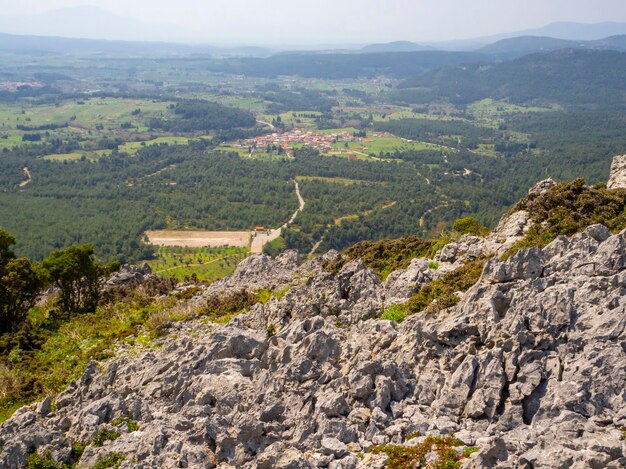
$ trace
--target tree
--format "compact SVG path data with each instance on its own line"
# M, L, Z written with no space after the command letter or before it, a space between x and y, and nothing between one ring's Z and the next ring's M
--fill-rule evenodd
M9 233L0 228L0 333L13 332L25 319L29 310L33 307L42 284L41 277L27 258L16 258L10 248L15 242L15 238Z
M460 234L470 234L476 236L483 236L489 233L488 229L480 224L475 218L471 217L466 217L458 219L454 222L453 229L456 232Z
M65 249L52 252L43 262L43 266L49 278L60 289L59 304L63 312L94 312L99 301L101 288L100 281L101 277L110 273L119 268L119 263L100 265L95 262L93 245L87 244L78 246L71 246Z

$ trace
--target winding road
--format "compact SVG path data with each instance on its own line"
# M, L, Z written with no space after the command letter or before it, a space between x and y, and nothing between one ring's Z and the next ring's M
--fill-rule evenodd
M269 233L253 233L253 237L251 245L251 254L261 254L265 244L274 240L281 236L282 230L294 222L298 215L304 208L306 204L300 192L300 188L298 182L294 179L295 190L299 203L299 207L292 215L288 221L279 228L269 231Z
M19 187L22 189L26 187L32 180L32 176L30 172L28 167L24 167L22 170L22 171L24 175L27 179L19 184Z

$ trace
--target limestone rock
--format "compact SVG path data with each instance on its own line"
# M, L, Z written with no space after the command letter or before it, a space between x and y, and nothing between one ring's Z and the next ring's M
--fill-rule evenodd
M620 155L613 158L608 181L607 186L608 189L621 189L626 188L626 155Z
M493 238L464 237L440 255L441 265L434 271L423 261L413 261L408 269L391 274L385 284L359 261L348 262L336 276L324 270L319 259L302 264L289 252L278 259L255 256L242 264L235 276L211 287L214 293L245 287L250 289L286 285L289 289L281 299L274 298L223 326L198 320L174 323L157 347L120 351L113 360L88 365L83 376L56 397L56 408L49 399L21 409L0 426L0 467L23 467L30 448L49 453L57 462L69 462L72 442L90 441L103 429L119 432L119 438L86 448L79 466L92 467L100 458L116 453L127 456L122 467L327 468L384 467L385 456L365 452L375 444L418 444L406 438L410 433L445 435L453 433L479 450L463 462L463 467L624 467L626 451L620 428L626 424L626 299L626 239L624 233L613 235L603 226L595 225L571 237L559 237L544 249L523 250L503 263L496 257L488 262L480 280L462 296L458 305L433 315L420 314L408 317L402 324L377 319L388 300L405 298L410 291L461 261L501 245ZM503 236L523 233L526 217L519 214L519 220L501 231ZM126 425L111 426L120 416L136 421L140 430L129 432ZM427 456L432 464L437 456L432 451ZM268 325L275 325L275 334L268 334Z

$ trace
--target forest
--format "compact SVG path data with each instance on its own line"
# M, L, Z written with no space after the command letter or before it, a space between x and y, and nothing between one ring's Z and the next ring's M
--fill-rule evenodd
M626 98L623 94L623 84L626 79L626 53L615 51L581 50L560 50L548 53L527 55L516 60L487 65L483 63L466 64L439 69L403 81L391 94L391 98L400 101L412 101L417 97L426 100L446 99L455 104L466 104L486 98L505 99L515 103L531 104L542 103L559 103L566 106L581 109L623 109L626 105Z
M252 114L235 108L224 106L218 103L200 100L185 100L170 106L173 115L168 116L164 118L154 118L149 121L149 127L152 129L160 129L172 132L182 132L184 133L198 131L227 130L240 127L251 127L255 125L256 121Z
M154 257L158 252L144 242L143 233L151 229L248 230L258 225L278 228L298 206L292 180L298 180L307 207L271 249L297 248L304 253L344 248L356 242L404 236L433 236L449 229L455 219L471 215L490 228L536 181L548 177L566 181L582 175L592 184L606 179L612 155L623 153L624 53L611 51L561 50L497 62L482 54L426 52L341 54L286 53L264 58L142 58L98 57L77 57L31 67L0 53L0 79L38 83L0 92L0 227L16 234L15 253L40 261L55 249L92 242L101 261L136 262ZM281 144L280 132L297 128L313 135L305 144ZM274 151L252 152L251 137L274 134ZM310 144L322 133L351 136L324 148Z

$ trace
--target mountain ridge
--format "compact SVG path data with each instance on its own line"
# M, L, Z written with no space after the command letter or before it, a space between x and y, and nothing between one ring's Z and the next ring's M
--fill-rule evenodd
M590 197L609 195L626 200L626 156L616 157L609 178L611 189L584 186L580 181L558 185L553 180L540 181L486 238L468 234L444 245L430 262L418 257L383 281L358 259L348 261L334 274L326 266L341 254L333 251L300 265L296 252L288 251L278 257L254 256L240 263L233 277L190 291L188 304L175 306L178 320L165 321L156 342L148 346L119 343L116 357L102 364L90 363L82 376L57 396L18 410L0 429L0 461L8 467L21 467L29 457L29 463L128 467L228 467L293 469L317 467L363 469L434 463L448 467L619 467L626 461L624 396L626 361L623 346L626 336L625 307L620 287L626 280L626 233L612 234L603 224L588 224L576 234L554 237L550 244L519 250L504 261L499 254L553 222L541 223L542 206L565 207L572 196L588 207ZM431 309L395 321L379 319L380 312L421 290L449 281L460 268L478 262L482 266L473 286L452 295L453 303L431 302ZM220 326L202 319L201 311L212 312L219 302L245 291L265 288L276 293ZM129 281L129 274L117 274L108 284Z

